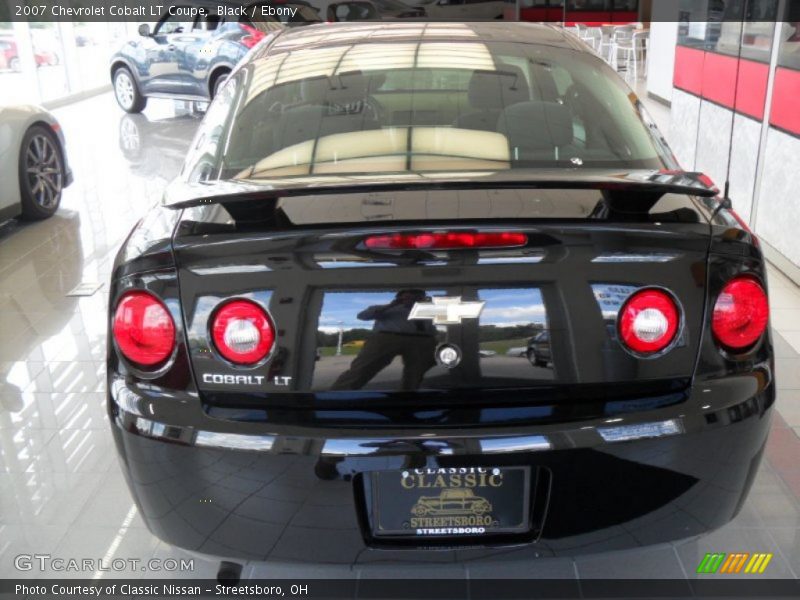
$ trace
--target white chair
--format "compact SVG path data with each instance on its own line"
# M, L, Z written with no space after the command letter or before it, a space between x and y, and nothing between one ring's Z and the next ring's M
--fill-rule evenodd
M647 76L647 59L649 48L649 30L637 29L633 35L633 43L635 50L635 57L637 64L641 62L643 76Z
M632 26L622 26L615 28L611 42L612 45L610 59L610 63L613 69L620 71L620 58L625 69L627 79L633 72L633 81L635 82L637 77L636 50L633 39L634 29Z
M598 46L596 49L603 59L611 65L613 62L613 57L612 53L613 49L613 41L616 29L615 27L607 25L595 28L600 32L600 38Z
M602 50L603 36L601 29L597 27L586 27L585 37L581 37L596 51L602 54Z
M590 32L587 30L589 29L585 24L576 23L574 26L577 31L577 36L588 43L592 43L590 41Z

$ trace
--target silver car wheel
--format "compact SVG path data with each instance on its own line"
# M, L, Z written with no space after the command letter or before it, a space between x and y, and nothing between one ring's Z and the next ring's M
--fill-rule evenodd
M63 171L60 155L52 140L45 135L39 134L32 137L26 151L25 157L26 173L31 194L36 203L44 208L49 209L57 205L63 186Z
M114 82L115 94L117 99L121 106L127 110L131 108L133 104L135 95L134 86L133 82L127 72L121 70L117 72Z

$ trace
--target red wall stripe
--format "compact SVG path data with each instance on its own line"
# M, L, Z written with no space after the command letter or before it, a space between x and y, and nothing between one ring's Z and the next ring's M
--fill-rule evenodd
M677 46L676 51L674 73L673 86L701 97L702 91L703 67L705 52L696 49L683 46Z
M794 134L800 136L800 71L779 67L776 71L774 83L770 123L775 126Z
M741 113L755 118L762 121L764 117L769 75L769 64L746 60L742 60L740 63L736 104L736 109Z
M757 62L681 46L676 49L675 69L673 82L676 87L731 109L736 98L736 111L762 121L764 115L769 69L767 64ZM738 86L735 85L737 80L737 60L738 62ZM738 93L733 92L738 87Z
M639 14L635 11L616 11L612 13L612 19L614 23L634 23L639 21Z
M546 8L520 8L520 20L525 21L538 22L547 20L548 14L547 15L548 9Z
M608 24L612 23L612 13L607 11L571 11L567 10L564 19L566 22L579 23L584 23L590 26L594 26L604 24Z
M718 54L705 53L702 72L702 97L729 108L733 108L737 63L737 58Z

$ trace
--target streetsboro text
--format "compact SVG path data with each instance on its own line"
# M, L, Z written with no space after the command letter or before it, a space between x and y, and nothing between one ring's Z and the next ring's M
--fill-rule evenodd
M287 16L295 17L298 7L262 5L242 6L220 5L214 8L201 6L145 5L136 6L120 5L78 7L55 5L50 7L51 15L55 17L69 17L73 18L88 17L154 17L159 18L167 15L190 18L212 14L229 17L236 16L245 16L250 18ZM42 5L34 14L43 14L46 7Z
M32 585L20 584L15 585L15 595L38 596L49 595L60 596L87 596L102 597L110 595L139 596L199 596L202 592L201 587L196 585L156 584L135 585L129 584L115 584L109 582L101 584L83 585L62 583L47 585L36 584ZM288 590L290 596L303 596L309 593L307 585L299 584L293 584L287 590L280 586L251 584L236 586L230 586L217 584L214 589L215 595L236 596L285 596Z

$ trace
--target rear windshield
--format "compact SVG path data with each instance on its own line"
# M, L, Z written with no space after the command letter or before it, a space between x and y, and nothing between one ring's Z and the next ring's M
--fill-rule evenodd
M457 41L376 41L309 47L314 28L276 41L267 58L255 60L234 76L212 104L192 148L183 174L191 181L221 179L250 180L337 175L491 171L546 168L661 169L673 162L653 124L644 120L641 106L635 95L599 58L571 50L518 42Z

